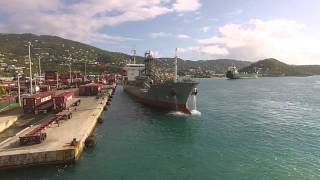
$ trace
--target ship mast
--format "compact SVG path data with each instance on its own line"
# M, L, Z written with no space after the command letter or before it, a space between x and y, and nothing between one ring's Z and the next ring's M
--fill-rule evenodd
M175 57L174 64L175 68L174 66L175 69L174 72L175 70L174 75L174 82L177 82L178 78L177 71L177 50L178 50L176 47L175 52Z
M136 64L136 49L134 49L132 50L133 54L133 64Z

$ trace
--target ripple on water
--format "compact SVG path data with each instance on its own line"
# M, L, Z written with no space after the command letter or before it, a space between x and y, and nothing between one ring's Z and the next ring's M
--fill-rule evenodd
M241 81L229 81L222 79L213 79L201 80L199 87L198 104L197 108L201 111L201 116L192 116L177 112L166 112L150 109L140 105L124 94L118 89L111 106L105 115L105 122L97 127L98 144L92 152L85 150L80 162L71 167L58 169L59 179L183 179L282 179L286 180L297 179L320 179L320 157L319 153L320 145L320 110L319 106L320 98L318 89L313 88L313 86L320 86L320 77L307 77L303 78L286 77L282 78L264 78ZM27 179L36 179L40 176L50 180L57 170L55 167L46 171L36 168L29 171L15 171L4 177L4 173L0 173L0 179L14 179L18 176Z

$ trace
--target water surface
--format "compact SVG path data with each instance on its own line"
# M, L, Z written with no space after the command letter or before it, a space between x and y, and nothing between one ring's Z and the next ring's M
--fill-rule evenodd
M118 88L111 107L105 115L103 124L97 126L96 133L99 141L95 148L85 150L80 160L77 164L65 166L51 166L5 171L1 171L0 179L40 179L44 180L59 179L135 179L140 180L175 179L253 179L320 179L320 76L312 77L294 77L229 80L216 78L200 80L198 100L198 108L202 115L189 117L185 116L177 116L165 111L160 111L147 108L137 103L125 94Z

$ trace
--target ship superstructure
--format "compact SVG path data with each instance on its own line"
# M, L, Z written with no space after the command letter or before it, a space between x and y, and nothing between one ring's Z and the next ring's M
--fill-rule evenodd
M177 56L175 59L175 69L174 78L170 77L164 78L159 76L158 70L155 66L156 59L152 57L150 51L145 53L145 57L144 64L128 64L124 69L126 73L124 77L124 91L130 95L135 97L140 102L146 105L153 107L171 110L182 111L182 112L190 114L190 111L187 104L190 95L196 95L196 87L198 83L190 79L178 80L177 73Z

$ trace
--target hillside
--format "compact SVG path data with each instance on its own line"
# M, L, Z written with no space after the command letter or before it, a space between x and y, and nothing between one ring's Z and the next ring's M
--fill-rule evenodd
M320 65L305 65L301 66L295 65L289 65L275 59L265 59L254 63L247 67L241 69L240 71L245 72L255 72L257 69L262 76L305 76L316 75L320 75Z
M28 41L32 41L32 46L31 51L33 63L37 66L38 58L40 57L43 64L43 70L54 69L65 69L65 66L71 62L76 70L82 70L83 65L85 62L90 65L87 67L95 66L97 60L109 64L115 64L119 66L126 63L126 60L130 59L130 56L122 53L111 52L100 49L89 45L74 41L54 36L27 34L0 34L0 62L6 63L12 65L16 67L28 67L28 46L27 48ZM92 72L96 70L96 68L92 68Z
M193 70L206 71L214 71L219 73L223 73L226 72L229 66L234 65L240 68L242 68L250 65L251 63L252 62L227 59L207 60L197 60L199 61L184 60L179 58L178 61L178 70L181 71ZM173 63L174 59L172 58L159 58L159 64L160 62L163 66L168 68L173 67Z
M86 44L54 36L27 34L0 34L0 63L5 63L9 65L8 72L1 71L0 75L7 75L15 73L16 70L22 68L26 73L29 65L28 54L28 46L27 48L28 40L32 42L31 54L32 56L32 61L34 65L33 71L36 73L38 68L38 58L41 57L42 67L43 71L48 70L68 71L68 65L71 61L73 70L84 71L84 63L87 62L87 69L89 73L98 73L105 68L117 71L122 66L129 62L132 57L129 55L122 53L106 51ZM178 62L179 71L189 71L189 70L225 72L230 65L234 64L240 68L250 65L250 62L225 59L192 61L179 59ZM173 65L173 58L160 58L156 61L164 70L172 69ZM142 64L143 57L137 56L137 62ZM104 66L97 65L97 63L103 64L107 66Z
M178 65L181 69L185 70L187 69L198 68L204 70L209 70L218 72L223 73L227 71L228 67L234 65L239 68L243 68L250 65L252 63L247 61L243 61L228 59L218 59L216 60L206 60L192 61L188 60L182 61L178 61Z

